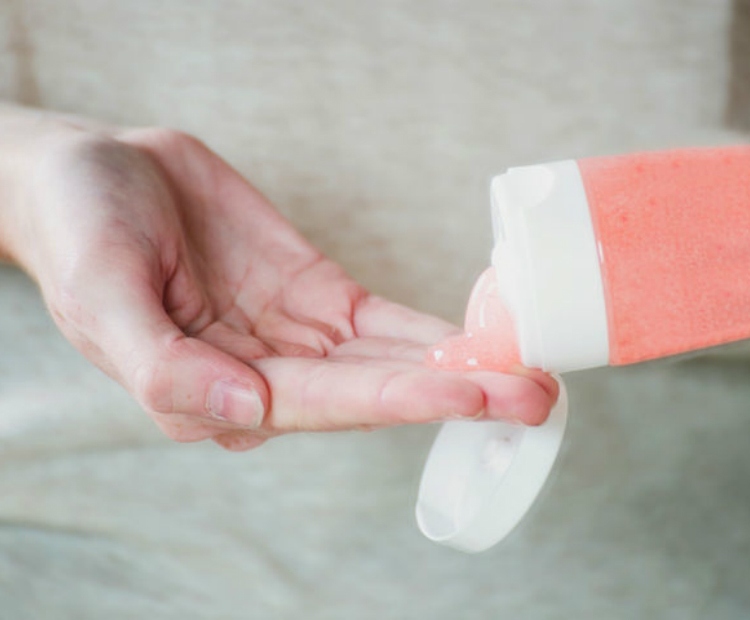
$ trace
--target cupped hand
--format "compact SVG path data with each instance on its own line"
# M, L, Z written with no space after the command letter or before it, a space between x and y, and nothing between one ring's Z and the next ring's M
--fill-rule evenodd
M228 449L244 450L285 432L363 429L449 419L510 418L533 425L544 420L556 396L556 383L540 372L524 376L479 372L447 372L428 368L423 362L428 346L458 331L452 325L371 295L302 238L246 180L200 142L182 133L160 129L142 129L104 135L80 131L44 141L21 194L23 207L16 216L15 257L38 282L56 323L71 342L88 358L125 387L168 436L178 441L214 440Z

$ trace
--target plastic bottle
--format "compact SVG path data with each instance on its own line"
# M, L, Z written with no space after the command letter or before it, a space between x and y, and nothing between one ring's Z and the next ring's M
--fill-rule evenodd
M687 149L565 161L511 169L492 180L491 191L495 244L492 256L493 271L485 272L475 288L468 308L465 335L437 345L430 353L431 364L454 369L488 368L501 371L518 359L526 366L560 373L598 366L628 364L750 338L750 146L706 149ZM506 536L527 512L548 476L561 444L567 418L567 399L563 385L562 396L546 424L537 428L521 428L502 423L446 423L433 448L423 475L416 515L421 529L429 538L466 551L485 550Z
M560 372L597 366L628 364L750 338L750 146L707 149L689 149L585 159L511 169L493 180L491 191L496 242L493 257L501 296L514 320L521 358L525 365Z

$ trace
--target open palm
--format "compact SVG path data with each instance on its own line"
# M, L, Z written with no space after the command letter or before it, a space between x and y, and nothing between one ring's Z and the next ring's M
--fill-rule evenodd
M24 264L38 280L55 320L71 341L103 370L122 383L169 436L182 442L212 438L227 448L240 450L256 446L269 437L286 432L376 428L389 425L482 416L538 423L544 419L556 395L554 381L539 372L521 376L482 372L454 373L427 368L423 362L428 346L457 331L454 326L369 294L339 267L306 242L266 200L235 171L197 140L174 131L146 129L105 136L82 136L51 149L39 166L31 199L38 216L30 227L39 242Z

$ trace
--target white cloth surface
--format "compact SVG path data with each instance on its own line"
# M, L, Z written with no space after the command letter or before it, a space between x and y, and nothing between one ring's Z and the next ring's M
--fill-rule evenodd
M488 553L471 557L433 545L418 533L412 514L421 467L436 427L280 438L247 455L226 454L211 444L179 445L164 439L122 390L86 363L56 331L33 285L16 269L1 267L0 282L0 611L1 620L120 619L462 618L734 620L750 616L750 375L745 357L711 357L570 375L572 419L561 462L542 502L508 541ZM745 140L723 128L730 72L727 52L732 3L675 0L406 2L171 0L5 0L0 9L0 97L130 124L166 124L194 132L246 174L319 246L375 291L459 322L470 286L489 256L487 180L509 165L636 149Z

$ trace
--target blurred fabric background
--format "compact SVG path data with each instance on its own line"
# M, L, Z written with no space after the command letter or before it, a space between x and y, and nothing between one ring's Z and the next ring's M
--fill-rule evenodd
M412 516L418 481L436 426L403 428L375 433L285 436L243 456L225 453L212 444L176 445L163 438L123 391L86 363L56 331L33 285L15 269L0 266L0 618L11 620L82 619L494 619L746 619L750 615L750 365L742 347L691 359L570 375L572 419L557 474L537 507L511 539L487 553L468 557L422 539ZM750 2L722 0L351 1L257 0L4 0L0 5L0 99L135 125L167 125L197 134L264 191L304 233L370 289L459 323L472 282L488 262L490 247L488 180L507 166L649 148L746 142L750 128Z

